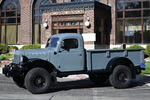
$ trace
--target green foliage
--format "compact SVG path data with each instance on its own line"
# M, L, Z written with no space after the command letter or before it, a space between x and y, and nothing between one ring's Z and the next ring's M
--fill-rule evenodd
M114 47L113 49L118 49L118 47Z
M9 60L6 56L2 56L0 59L1 60Z
M150 61L146 62L146 69L144 70L142 70L142 74L150 74Z
M149 58L150 56L150 44L147 45L145 51L147 55L148 53Z
M12 56L4 55L0 55L0 60L4 60L2 59L7 60L9 60L11 58L12 60L13 56L11 55Z
M18 50L18 47L16 46L9 46L9 51L13 49Z
M10 53L6 53L7 56L12 56L14 55Z
M9 52L9 48L8 45L4 44L0 44L0 54L5 54Z
M134 44L134 45L129 46L131 47L127 47L127 49L144 49L142 46Z
M37 49L41 48L41 44L33 44L29 45L25 45L20 49Z

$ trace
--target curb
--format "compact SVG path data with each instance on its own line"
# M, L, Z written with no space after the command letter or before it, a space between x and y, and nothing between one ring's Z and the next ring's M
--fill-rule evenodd
M0 68L0 74L2 74L2 68Z

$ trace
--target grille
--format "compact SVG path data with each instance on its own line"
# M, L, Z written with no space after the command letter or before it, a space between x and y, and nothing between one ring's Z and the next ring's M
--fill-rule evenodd
M14 63L18 64L19 62L19 56L18 55L14 55Z

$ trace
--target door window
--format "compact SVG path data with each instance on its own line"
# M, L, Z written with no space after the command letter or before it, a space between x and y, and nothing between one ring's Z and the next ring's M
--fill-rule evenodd
M74 49L78 48L78 40L76 39L66 39L64 40L63 40L62 44L62 48L65 49Z

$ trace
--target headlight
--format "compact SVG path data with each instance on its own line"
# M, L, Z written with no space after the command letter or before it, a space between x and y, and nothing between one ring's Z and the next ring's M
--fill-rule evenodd
M18 66L21 68L22 68L22 66Z

